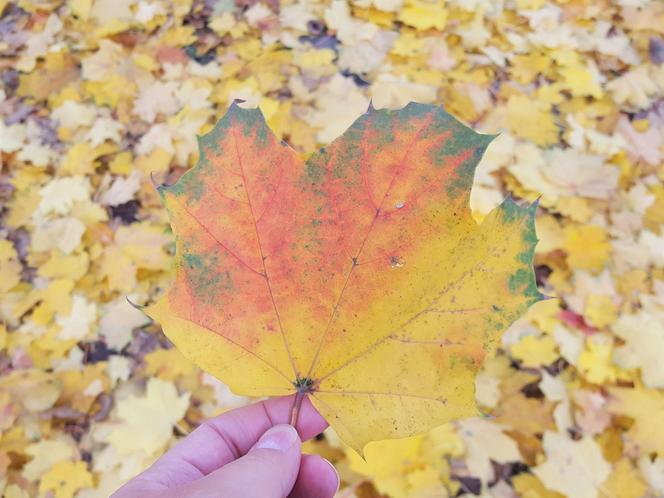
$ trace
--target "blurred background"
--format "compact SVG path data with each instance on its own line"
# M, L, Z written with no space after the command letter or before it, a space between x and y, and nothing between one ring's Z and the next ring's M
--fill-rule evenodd
M261 108L273 130L304 155L337 137L368 106L398 108L411 101L439 104L481 132L502 133L489 148L475 178L471 205L478 221L509 193L523 202L541 197L535 270L541 291L558 298L539 303L505 333L502 348L477 378L477 401L487 416L442 426L421 437L370 445L365 463L328 431L306 447L333 460L342 478L341 497L639 498L664 495L664 2L643 0L333 0L329 1L227 0L0 0L0 485L4 497L106 497L204 419L249 401L232 395L222 383L201 372L174 350L159 328L126 302L148 303L169 284L173 244L166 213L148 177L170 184L197 160L196 135L207 131L236 97Z

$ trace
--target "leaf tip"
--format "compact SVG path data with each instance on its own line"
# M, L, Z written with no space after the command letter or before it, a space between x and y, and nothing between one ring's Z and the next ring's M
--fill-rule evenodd
M476 133L479 137L481 144L481 146L485 148L489 146L493 141L501 135L500 133L492 134L488 134Z
M125 298L128 304L132 306L133 308L137 310L142 311L146 308L146 306L140 305L131 301L128 296L125 296Z
M150 180L153 186L157 191L161 193L162 189L166 188L168 185L157 182L155 178L155 172L151 170L150 175Z
M365 114L370 114L376 111L376 110L373 104L373 100L374 99L370 98L368 106L366 112L365 110Z
M530 204L529 209L532 209L534 213L535 212L539 206L542 198L543 194L541 194Z

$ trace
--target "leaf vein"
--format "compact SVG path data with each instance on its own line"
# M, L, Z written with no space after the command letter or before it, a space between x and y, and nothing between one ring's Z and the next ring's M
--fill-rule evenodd
M260 237L252 203L250 195L238 144L238 138L234 129L232 133L236 154L242 177L242 181L250 211L253 224L255 230L256 238L261 260L263 271L262 275L264 276L270 298L279 327L281 336L295 377L299 379L299 374L290 350L281 319L274 297L265 262L265 258Z
M391 178L390 182L373 217L370 225L361 243L356 256L352 258L352 263L338 297L334 306L329 320L319 342L310 367L307 376L310 377L317 363L322 347L333 322L353 271L369 237L373 230L387 196L392 188L396 179L404 165L413 147L416 143L422 131L428 127L433 118L429 118L414 135L406 150L403 157Z
M483 262L479 262L470 269L463 273L460 278L450 284L438 293L433 303L415 314L403 323L394 329L388 334L375 341L364 350L351 358L341 365L320 377L317 381L319 383L337 373L344 368L370 353L376 349L380 345L386 341L394 337L394 335L420 316L432 310L433 304L455 286L465 279L468 274L473 272L482 266Z
M181 320L186 321L202 328L225 340L234 345L245 351L250 355L262 362L273 370L281 375L285 379L289 382L291 381L288 377L275 366L268 362L267 360L260 356L258 354L239 343L220 333L195 320L188 318L175 314L174 317Z
M323 390L317 390L316 392L320 394L327 394L343 396L383 396L403 398L408 398L421 399L431 401L435 401L443 404L447 404L447 399L442 397L434 397L422 395L405 393L397 393L386 391L387 392L375 391L345 391Z
M209 237L213 240L225 251L231 256L237 260L240 264L249 270L263 278L266 277L262 273L254 268L250 265L242 258L217 238L187 207L186 205L177 201L184 210L206 233Z

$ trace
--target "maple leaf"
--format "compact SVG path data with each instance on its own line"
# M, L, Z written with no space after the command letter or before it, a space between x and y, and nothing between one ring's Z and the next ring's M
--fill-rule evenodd
M473 379L486 354L494 348L502 332L540 297L531 268L536 241L534 223L535 205L520 207L508 198L477 226L468 207L474 169L493 136L476 134L439 107L412 103L398 111L369 109L339 138L303 163L296 152L272 135L259 110L243 110L235 104L211 132L200 138L200 161L173 186L159 186L176 237L176 280L166 295L146 311L188 358L229 385L235 394L259 396L285 395L296 391L298 403L306 394L345 442L360 453L367 441L414 435L451 419L475 414Z
M560 492L570 497L589 498L595 498L601 495L599 488L609 475L611 468L602 455L599 445L591 438L586 436L576 442L563 434L552 432L544 432L543 444L547 457L546 461L535 467L533 472L547 488Z
M629 417L634 419L634 423L625 434L626 439L639 446L643 454L660 453L664 452L664 434L658 428L661 423L661 414L664 409L664 395L660 390L639 388L633 389L616 387L609 390L610 396L607 408L609 412Z

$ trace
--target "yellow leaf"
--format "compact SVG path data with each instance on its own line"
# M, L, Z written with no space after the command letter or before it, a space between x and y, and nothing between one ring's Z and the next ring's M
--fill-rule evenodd
M512 131L518 136L531 141L541 146L550 145L558 142L558 129L554 121L550 108L539 101L531 99L524 95L514 95L509 100L507 104L507 124Z
M118 402L116 408L117 415L122 422L115 427L108 436L108 441L116 448L120 455L131 455L139 451L149 456L164 447L169 440L173 430L173 425L183 417L189 404L189 394L179 395L174 384L152 377L148 382L145 395L141 396L132 395Z
M113 157L109 164L109 169L113 174L120 175L129 175L132 171L132 156L131 152L125 151L119 153Z
M579 64L563 66L559 71L563 81L565 88L571 91L572 95L577 96L589 96L600 99L603 95L603 91L597 80L597 76L592 74L589 69Z
M459 435L464 441L466 448L466 462L471 475L478 477L482 482L487 483L494 479L495 474L492 462L501 463L522 461L522 457L514 440L509 437L503 432L504 427L489 420L477 418L472 418L459 422Z
M643 310L636 314L624 314L613 324L612 329L617 336L624 340L625 344L616 348L614 355L615 362L622 368L627 369L640 368L643 381L647 387L656 388L664 388L664 325L658 317Z
M592 326L599 328L603 328L614 322L618 317L616 307L611 297L606 295L591 294L587 297L584 312L584 317Z
M89 257L87 253L83 252L79 254L73 254L67 255L58 250L52 252L50 257L44 264L39 267L38 273L40 276L52 278L69 278L75 281L79 280L88 270L89 266Z
M21 278L22 267L12 243L8 240L4 239L0 239L0 296L11 289L20 282Z
M550 69L551 63L550 58L544 54L537 52L532 52L522 55L515 55L511 60L511 67L510 71L515 81L516 81L522 84L529 84L541 73L545 73Z
M85 462L73 462L63 461L55 464L46 474L42 476L39 487L40 493L53 492L55 498L73 498L75 493L80 489L94 486L92 475L88 470Z
M166 270L169 266L169 261L163 246L172 242L172 238L164 232L162 227L146 222L140 222L118 228L115 234L115 242L130 259L135 263L137 267L152 270Z
M74 175L80 175L91 174L94 170L93 165L94 161L94 157L92 157L92 147L86 142L82 142L73 145L67 152L67 153L60 165L60 170L63 174Z
M3 498L30 498L30 495L28 491L19 487L17 484L11 484L6 487L3 493Z
M118 246L110 246L105 248L100 260L101 267L99 277L106 280L109 289L127 293L131 292L135 287L137 282L136 277L137 268L131 257L123 252L122 248Z
M159 64L149 54L139 53L133 53L132 60L136 66L144 69L148 71L154 71L159 69Z
M639 470L633 466L629 459L623 458L614 465L611 473L602 486L603 493L611 496L623 498L642 498L646 493L648 488Z
M10 392L15 399L21 403L26 411L30 413L37 413L51 408L61 394L62 386L60 382L51 374L35 369L19 370L0 378L0 391Z
M111 19L111 20L95 30L94 34L96 38L103 38L126 31L131 27L131 23L118 19Z
M425 43L424 39L416 37L412 32L403 32L395 41L391 48L391 52L396 55L407 56L414 56L420 53L425 47Z
M22 474L26 479L33 481L38 480L58 462L74 458L77 452L73 441L64 439L58 440L44 440L34 443L27 447L26 452L33 459L23 467Z
M103 363L99 362L98 363L86 365L79 370L68 370L60 372L59 375L63 385L63 391L61 395L60 401L65 403L81 413L88 413L92 405L99 394L106 391L109 386L109 380L106 374L106 368Z
M555 491L546 488L538 478L532 474L528 473L521 473L511 478L514 489L518 494L519 498L565 498L565 496Z
M570 439L568 435L550 432L544 434L543 444L546 455L546 461L533 469L533 473L538 477L547 488L561 493L568 497L581 498L597 498L601 496L600 487L609 475L611 467L604 459L597 443L591 438L586 436L577 441Z
M557 349L557 345L553 338L549 335L542 335L538 337L531 335L527 335L521 341L510 348L511 355L515 358L521 360L524 367L537 367L549 365L555 361L559 356Z
M32 315L32 320L39 324L45 325L49 324L54 314L57 313L64 315L70 312L72 304L72 298L71 293L74 287L74 281L66 279L55 279L50 282L42 294L42 301L35 310Z
M396 440L388 440L369 443L365 448L364 459L355 452L350 450L346 453L351 469L363 475L371 477L376 484L380 492L396 497L407 497L407 483L405 479L408 463L418 458L423 437L418 436Z
M401 10L398 17L400 21L421 31L432 29L443 30L447 22L448 13L444 6L444 1L440 0L406 0L404 6Z
M183 356L178 350L173 348L166 350L162 349L151 352L145 356L146 365L146 373L151 376L155 376L168 381L173 381L180 376L190 375L196 371L195 365Z
M115 108L121 100L126 100L134 97L137 89L136 84L117 74L112 74L106 79L99 81L85 81L85 89L93 98L96 104L100 106L106 105L110 107Z
M259 106L263 113L267 122L272 122L272 118L274 117L277 112L279 108L279 101L269 98L263 97L260 102Z
M66 155L60 164L59 173L65 175L88 175L94 173L96 167L95 162L99 157L115 152L116 146L110 143L103 143L94 148L87 142L81 142L75 144L68 150Z
M195 42L196 41L195 28L189 25L177 25L169 29L163 34L162 34L160 42L168 46L185 46Z
M646 455L652 453L664 454L664 436L663 423L661 415L664 411L664 395L660 390L637 388L609 388L610 395L608 409L611 413L623 415L634 419L634 423L625 434L626 438L639 446L641 454Z
M7 330L5 324L0 324L0 352L1 352L6 349L7 343Z
M585 225L581 226L573 226L568 228L564 246L568 256L567 260L569 265L573 268L590 270L595 272L601 270L609 259L611 248L606 232L603 228L595 225Z
M464 454L465 449L464 440L460 437L456 428L452 423L446 423L431 430L427 435L422 445L433 455L448 455L454 457L458 457Z
M532 306L525 315L524 319L536 325L540 329L545 332L551 334L559 322L558 316L560 311L560 300L554 297L538 303Z
M89 18L92 6L92 0L68 0L67 3L70 9L72 14L82 21L87 21Z
M585 348L578 357L577 366L579 370L589 382L597 384L602 384L606 382L614 382L618 377L618 370L612 362L613 346L610 338L606 336L596 334L586 340Z
M160 147L156 147L147 155L137 157L135 161L135 168L147 175L154 173L164 172L168 170L170 164L173 157L172 153L167 151Z
M316 68L318 67L330 65L336 56L335 52L330 49L323 49L319 50L309 50L296 52L293 62L299 66L306 69Z
M585 223L589 221L593 214L592 208L586 198L578 197L563 197L559 199L556 205L558 211L565 216L570 218L570 219L580 223Z

